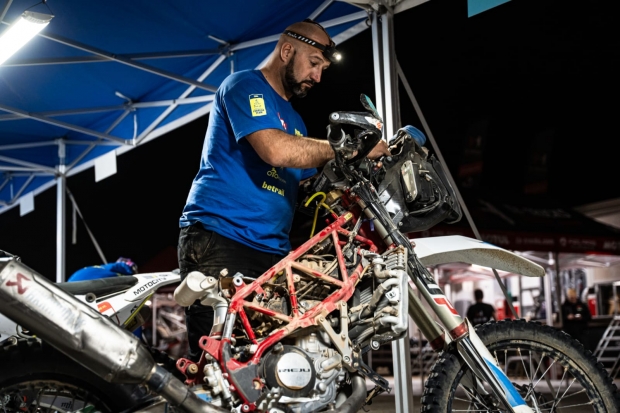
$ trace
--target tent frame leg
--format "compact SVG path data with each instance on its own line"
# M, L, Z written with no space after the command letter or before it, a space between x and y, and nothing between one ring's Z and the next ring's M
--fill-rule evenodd
M396 60L394 51L393 18L393 13L391 9L382 9L383 15L373 11L371 18L372 26L373 56L375 75L375 103L378 110L383 116L385 126L383 138L387 139L392 136L400 126L400 120L398 90L398 79L396 75ZM395 413L407 413L413 411L413 398L411 360L409 337L408 335L400 339L392 342L394 387L395 391Z
M57 193L57 227L56 246L57 250L56 255L56 282L59 283L66 281L66 252L65 248L66 244L66 186L65 143L59 140L58 147L58 154L59 158L58 173L56 180Z

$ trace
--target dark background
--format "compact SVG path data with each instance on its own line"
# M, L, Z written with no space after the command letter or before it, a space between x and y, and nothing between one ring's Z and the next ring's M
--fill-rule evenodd
M559 205L568 208L619 197L616 150L620 57L620 44L612 1L552 1L514 0L468 19L466 0L433 0L395 16L396 55L450 170L464 196L481 191L501 197ZM67 180L86 221L110 262L121 256L133 258L143 272L176 269L175 253L179 219L192 179L197 172L204 134L208 123L208 115L117 158L118 174L95 184L93 167ZM329 69L321 83L304 99L293 102L307 123L310 136L323 137L329 113L338 110L360 110L359 93L374 97L371 32L367 30L340 45L345 60ZM50 278L55 279L56 229L56 190L50 189L35 198L35 211L19 218L19 207L0 215L0 248L21 256L25 263ZM67 275L84 266L101 262L78 217L76 245L71 244L71 205L67 209ZM423 128L402 86L400 92L402 123Z

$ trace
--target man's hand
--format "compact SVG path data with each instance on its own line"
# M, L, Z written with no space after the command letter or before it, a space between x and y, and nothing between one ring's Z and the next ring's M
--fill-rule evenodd
M385 155L386 156L390 155L390 154L387 143L383 140L380 140L377 144L370 152L367 157L371 159L376 159L380 157Z

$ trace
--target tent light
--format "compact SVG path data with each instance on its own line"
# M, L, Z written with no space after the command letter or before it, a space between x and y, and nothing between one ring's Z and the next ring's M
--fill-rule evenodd
M0 35L0 66L26 44L38 33L47 26L54 16L49 14L28 11L24 11L21 15L18 20L12 24L4 31Z

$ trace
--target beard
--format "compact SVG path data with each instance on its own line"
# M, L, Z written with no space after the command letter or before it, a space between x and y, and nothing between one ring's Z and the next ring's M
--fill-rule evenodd
M286 66L285 71L284 88L285 86L286 91L292 93L295 97L302 98L306 96L309 89L316 83L312 80L306 80L299 82L296 80L294 72L294 66L296 55L296 51L295 53L289 62ZM309 86L305 90L302 86L305 84Z

